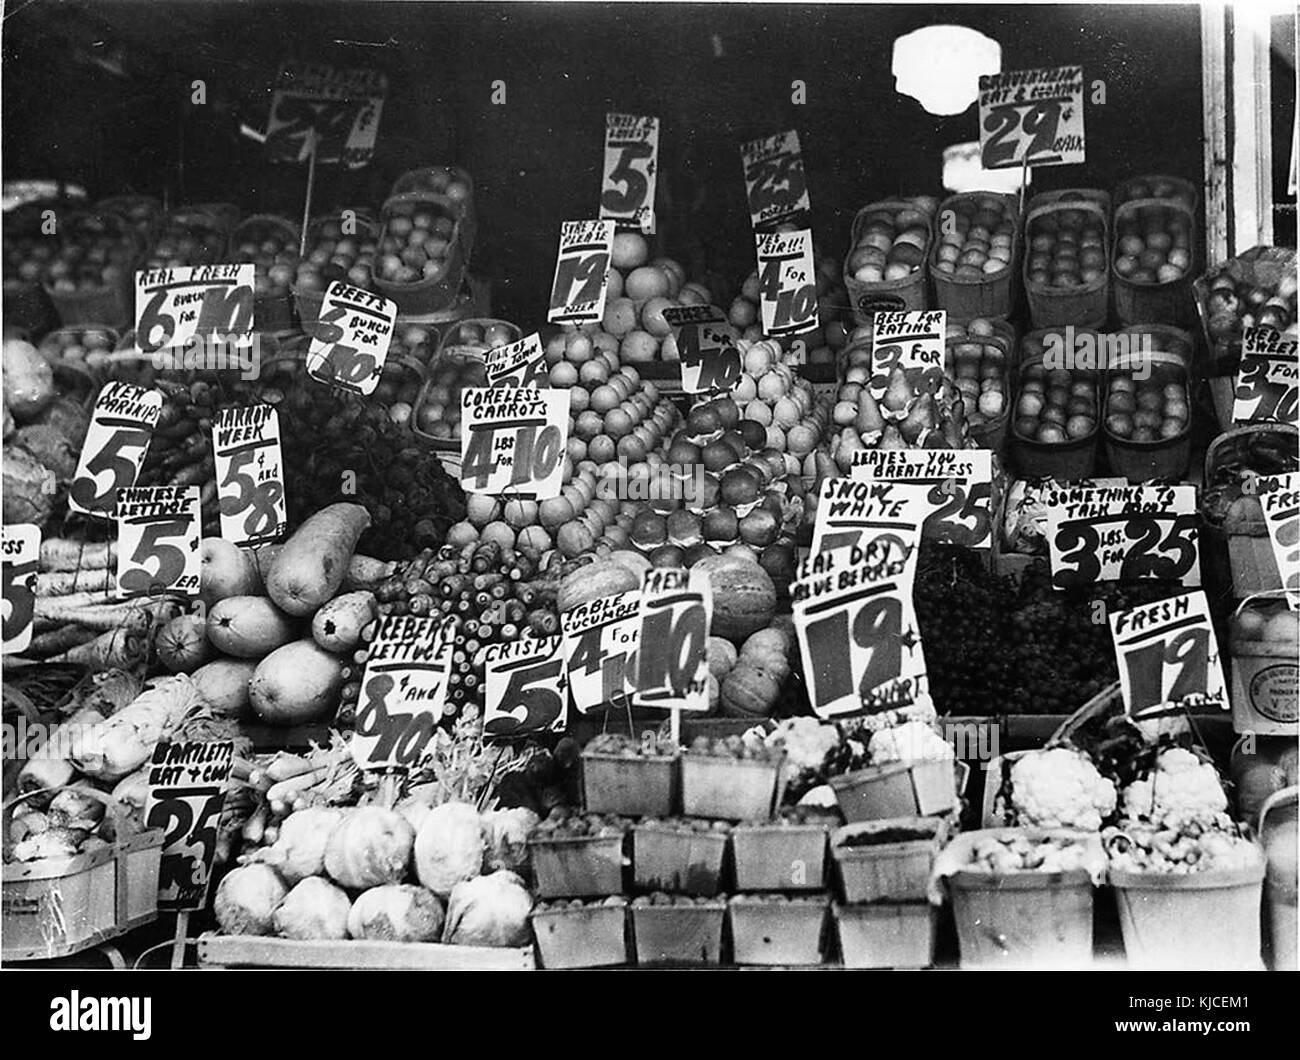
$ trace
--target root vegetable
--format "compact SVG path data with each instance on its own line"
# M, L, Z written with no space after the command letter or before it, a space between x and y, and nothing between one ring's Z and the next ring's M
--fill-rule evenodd
M378 612L374 594L368 591L358 591L334 598L319 609L312 620L312 636L316 643L326 650L334 652L351 652L360 642L362 629L376 618Z
M69 663L83 666L91 670L102 670L114 668L130 668L143 662L147 651L147 639L142 629L118 626L109 629L92 640L48 659L49 663Z
M82 593L97 593L102 594L113 589L115 581L114 572L111 568L105 567L41 573L37 575L36 596L47 598Z
M40 550L40 569L47 571L85 571L91 569L110 568L115 564L117 549L116 542L95 543L64 539L52 538L42 542Z

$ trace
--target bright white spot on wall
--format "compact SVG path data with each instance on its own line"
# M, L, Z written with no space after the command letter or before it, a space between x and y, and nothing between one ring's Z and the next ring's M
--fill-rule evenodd
M942 181L944 188L953 193L972 191L990 191L1016 193L1020 191L1022 170L1018 168L988 170L982 169L978 141L950 145L944 149ZM1027 184L1032 184L1032 166L1027 179Z
M898 92L915 99L931 114L946 116L961 114L978 100L978 79L980 75L996 73L1001 70L1001 47L997 42L970 28L954 25L936 25L922 28L898 38L894 44L892 67Z

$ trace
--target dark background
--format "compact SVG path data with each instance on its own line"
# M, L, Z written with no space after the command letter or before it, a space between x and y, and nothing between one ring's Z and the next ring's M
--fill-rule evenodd
M264 129L274 70L287 57L382 68L391 80L374 163L363 171L321 170L317 198L320 207L379 203L395 175L415 165L457 161L473 173L481 221L472 271L493 280L498 311L523 321L539 319L553 266L559 221L595 215L600 182L604 111L614 109L660 116L659 243L696 272L714 268L737 285L753 264L738 146L745 139L791 127L799 129L808 171L818 252L843 256L854 211L873 198L899 193L941 195L942 148L976 138L976 106L953 118L936 118L895 90L891 62L893 39L927 23L966 24L1000 41L1005 70L1081 62L1087 82L1104 79L1107 103L1086 108L1087 164L1037 170L1037 187L1111 187L1127 176L1157 171L1202 180L1199 13L1195 6L696 5L174 2L10 2L6 7L3 55L3 176L63 177L84 182L93 197L134 189L181 201L232 200L249 210L272 208L301 215L304 168L262 163L259 145L236 134L240 120ZM207 105L191 106L191 81L206 81ZM95 63L114 55L128 76L109 75ZM507 105L491 105L492 81L506 82ZM807 84L807 104L790 103L794 78Z

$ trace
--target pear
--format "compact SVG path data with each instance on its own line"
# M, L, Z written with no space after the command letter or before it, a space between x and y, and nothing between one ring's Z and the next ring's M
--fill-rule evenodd
M942 435L944 440L943 447L953 449L961 449L965 447L961 428L958 421L954 418L949 420L945 423Z
M840 444L835 453L834 459L841 472L847 474L853 463L853 454L857 451L865 448L861 438L856 430L851 426L845 428L841 435Z
M814 451L815 466L817 473L816 477L819 482L825 478L836 477L836 465L834 460L830 456L820 449Z
M923 430L936 426L938 419L937 409L932 394L924 393L916 401L901 425L902 436L910 443L915 443Z
M859 432L866 433L881 430L885 424L879 408L875 399L867 387L863 387L859 394L858 407L858 413L854 425Z
M921 448L930 449L953 449L960 448L960 444L952 444L948 425L942 430L923 430L919 443Z
M883 399L884 407L892 412L902 412L913 397L912 389L908 382L904 369L900 366L895 366L891 373Z
M907 444L899 430L893 423L885 425L880 442L877 448L881 450L899 450L908 448Z

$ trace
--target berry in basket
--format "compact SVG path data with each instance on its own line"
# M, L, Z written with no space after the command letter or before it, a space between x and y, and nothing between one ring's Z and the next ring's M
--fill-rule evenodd
M1067 872L1087 867L1089 860L1089 849L1085 841L1061 837L1033 838L1026 836L989 836L976 838L970 847L968 862L961 867L965 871L986 872L1000 874L1028 871L1050 873Z
M779 762L784 756L783 750L779 747L767 745L760 740L747 740L738 735L723 737L713 737L702 735L696 737L688 747L688 752L694 754L754 761Z
M377 240L365 232L345 235L341 221L331 219L312 226L308 236L306 255L297 265L294 287L301 291L325 291L332 282L345 281L353 286L368 290L372 289L373 266L377 248Z
M1150 205L1127 213L1117 223L1117 237L1114 266L1117 275L1137 283L1165 283L1180 279L1186 275L1191 263L1191 220L1183 210Z
M553 808L547 818L539 823L533 834L537 838L558 838L562 839L583 837L604 838L624 834L633 823L632 819L614 815L592 814L581 814L562 807Z
M901 825L878 829L856 832L846 836L839 841L835 846L848 848L930 840L936 835L934 826L912 826Z
M1094 212L1071 209L1039 216L1031 222L1029 233L1028 279L1034 283L1059 288L1070 288L1091 284L1104 277L1107 265L1103 222Z
M587 744L585 750L589 752L630 758L645 757L670 757L678 751L677 745L665 734L651 740L634 739L624 734L608 733L596 736Z
M1042 363L1026 364L1021 376L1020 395L1017 402L1014 429L1020 437L1044 443L1060 443L1085 438L1095 431L1098 418L1098 402L1097 385L1087 372L1073 372L1063 368L1048 371Z
M696 897L680 894L672 894L664 892L655 892L649 895L645 895L634 898L631 903L633 908L640 908L648 906L711 906L717 904L718 898Z
M669 829L680 832L701 832L729 833L733 827L728 821L689 817L667 816L669 817L646 817L639 823L643 826L652 826Z
M444 278L455 228L454 220L436 209L415 203L393 204L379 247L378 275L387 281L398 284L411 284L426 280L438 280Z
M628 906L628 900L619 894L606 897L586 899L580 898L563 899L538 902L534 908L534 912L546 912L573 909L609 907L614 908L620 908Z
M951 209L951 216L943 219L934 268L940 272L952 275L959 279L979 279L986 275L998 273L1009 267L1013 253L1013 244L1017 223L1015 212L1009 201L995 196L958 200Z

